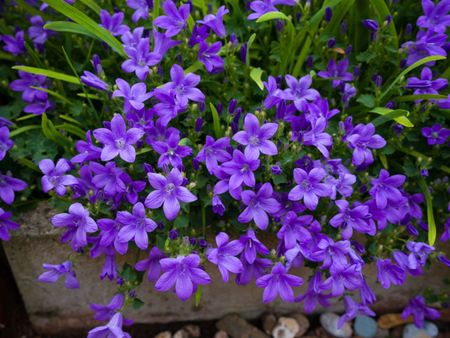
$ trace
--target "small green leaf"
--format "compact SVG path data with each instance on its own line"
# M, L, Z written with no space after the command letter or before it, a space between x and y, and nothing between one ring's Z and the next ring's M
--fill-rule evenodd
M32 67L24 66L13 66L12 69L19 70L29 73L47 76L47 77L60 80L71 83L76 84L81 84L80 80L76 77L50 70Z
M262 72L263 72L261 68L257 67L259 68L252 68L250 73L250 77L258 86L262 91L264 88L263 82L262 82L261 78Z
M437 61L446 59L446 57L438 55L432 55L434 56L429 56L422 59L416 62L405 69L395 78L383 92L380 97L381 101L393 88L404 76L413 70L422 65L433 61Z
M55 22L50 22L44 25L44 29L50 30L58 32L65 32L79 34L88 36L95 39L99 39L97 37L88 30L76 23L67 21L53 21Z
M420 177L419 182L419 186L420 186L425 197L426 204L427 210L428 235L428 239L429 245L433 246L435 242L436 238L436 226L433 211L432 197L427 184L423 177Z
M188 227L189 223L189 216L187 215L180 215L176 217L174 221L174 224L177 229L186 228Z
M41 126L39 125L27 125L11 131L10 134L10 136L11 138L21 134L30 130L39 129L41 129Z
M54 125L51 120L48 119L46 114L44 113L42 116L42 124L41 122L42 131L46 138L48 138L62 147L66 148L71 145L72 142L67 137L63 135L59 132L58 131Z
M202 294L202 290L203 286L202 285L198 285L197 292L196 290L195 297L195 307L198 307L199 306Z
M375 105L375 99L373 95L365 94L363 94L359 96L356 101L364 105L365 107L369 108L373 108Z
M410 115L408 111L400 109L393 110L383 107L376 107L369 112L376 113L382 116L378 117L371 121L374 125L376 127L388 121L393 120L402 125L409 128L414 127L410 120L406 116Z
M250 50L253 43L256 37L256 33L253 33L250 37L247 44L246 59L246 65L249 66L250 64Z
M125 263L123 267L123 269L121 275L125 282L133 282L137 280L138 276L135 270L132 266L127 263Z
M55 128L61 129L66 131L84 140L86 132L83 130L78 127L68 123L62 123L64 124L57 125Z
M145 303L141 300L137 298L134 298L132 302L132 306L133 310L137 310L141 308Z
M214 105L210 101L210 107L213 120L213 127L215 134L216 138L220 138L221 137L220 118L218 113Z
M256 22L258 23L267 21L280 19L288 21L292 20L283 13L278 11L273 11L264 14L257 19Z

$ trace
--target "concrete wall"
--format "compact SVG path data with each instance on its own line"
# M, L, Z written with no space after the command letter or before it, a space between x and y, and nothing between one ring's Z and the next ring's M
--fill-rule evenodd
M53 333L64 330L85 328L95 326L89 306L90 303L106 303L115 292L115 284L108 280L100 282L99 276L104 259L94 260L82 256L78 261L76 270L81 286L79 290L66 290L61 280L56 284L46 284L37 282L36 278L42 271L42 263L60 263L70 257L71 253L68 247L59 243L59 231L50 225L49 220L54 213L46 203L41 202L35 211L22 215L22 228L15 233L10 241L3 244L9 261L30 318L35 329L42 333ZM139 323L216 319L228 313L236 312L248 318L254 318L271 309L281 313L302 309L302 304L287 304L278 300L268 305L262 304L262 291L253 285L245 286L238 286L233 283L223 284L218 272L212 265L206 268L213 278L213 284L204 287L200 306L196 309L192 299L182 303L174 294L156 292L146 280L137 291L137 296L146 303L139 311L132 313L132 318ZM443 278L449 276L448 268L436 263L431 270L419 278L409 278L405 285L384 290L376 282L376 271L373 265L366 267L364 272L369 278L370 284L377 295L378 301L373 307L374 311L382 312L400 310L407 302L409 298L427 287L443 291ZM297 273L307 279L308 271L303 270ZM341 304L335 304L332 309L338 311L343 308ZM306 290L305 285L295 293Z

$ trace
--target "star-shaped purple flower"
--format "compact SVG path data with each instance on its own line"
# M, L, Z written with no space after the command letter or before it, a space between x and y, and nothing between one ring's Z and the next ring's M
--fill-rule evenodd
M162 252L155 245L150 251L147 259L141 260L136 263L135 268L138 271L147 271L147 277L150 282L156 281L160 275L161 271L160 260L165 257L164 253Z
M132 109L141 110L144 108L144 102L148 100L152 95L150 92L146 93L146 84L141 82L142 83L137 83L131 86L124 80L119 78L115 80L118 88L113 93L112 97L124 97L124 112L129 113Z
M310 75L306 75L302 77L298 80L294 77L290 75L285 75L286 82L289 88L284 90L281 94L285 100L292 100L295 106L299 111L303 111L303 104L309 101L313 101L318 98L320 98L320 94L317 90L310 88L312 81Z
M229 278L229 272L237 274L242 272L243 266L240 260L236 256L242 252L243 248L242 243L238 240L229 241L229 237L225 232L220 232L216 237L217 248L209 248L206 253L207 259L218 267L224 282L228 282Z
M127 25L123 24L122 24L124 17L124 13L122 12L117 12L112 15L108 13L109 12L105 10L101 10L100 14L100 18L101 22L100 26L106 29L107 30L114 36L122 35L130 29Z
M219 163L225 162L231 160L232 156L227 150L230 145L230 139L227 137L223 137L215 141L212 136L207 135L205 143L203 147L197 155L195 160L206 164L206 168L211 175L215 169L216 171Z
M226 36L226 29L223 22L223 18L227 13L228 15L229 11L225 6L220 6L222 7L219 7L215 15L211 14L206 15L203 20L196 21L210 28L218 37L223 38Z
M315 210L318 204L319 197L327 197L331 195L331 189L328 185L324 183L320 183L325 177L327 175L324 169L320 168L314 168L308 173L304 170L299 168L295 168L293 172L294 179L297 184L294 188L290 191L288 196L289 200L296 201L303 200L306 207L310 210Z
M192 149L187 146L180 145L180 138L179 133L171 133L167 141L161 141L153 142L152 145L153 148L160 156L158 160L158 167L167 169L169 165L182 171L183 165L182 158L192 155Z
M188 4L181 5L178 9L175 4L172 0L166 0L163 5L164 11L166 15L155 18L152 24L167 31L165 33L167 37L172 37L176 35L181 31L185 29L187 20L190 14L190 5Z
M378 208L383 209L387 206L388 202L397 203L403 200L404 198L402 194L398 188L402 186L406 178L404 175L394 175L390 176L388 171L381 169L380 173L378 178L372 179L371 183L372 187L369 192L371 196L375 199L376 205Z
M45 174L41 179L42 189L45 192L47 192L54 188L56 192L59 196L63 196L66 192L68 186L74 185L78 183L78 180L72 175L65 173L71 169L69 164L67 160L63 159L58 160L56 167L52 160L48 159L44 159L39 162L39 166L40 170Z
M231 176L229 180L229 189L234 190L240 187L243 183L250 187L255 187L255 177L253 172L260 166L260 162L257 158L244 155L242 152L236 149L233 153L233 160L223 163L222 167L223 171Z
M447 139L450 135L450 129L444 128L439 123L435 123L432 127L426 127L422 128L422 135L427 138L427 141L428 145L440 144L444 144L447 140Z
M12 216L11 212L7 212L0 208L0 239L6 241L10 240L10 236L9 232L12 230L16 230L19 228L19 224L16 223L11 220Z
M0 173L0 199L5 203L11 205L15 198L15 192L24 190L27 186L27 183L19 179L12 177L8 175L4 175Z
M65 287L69 289L75 289L79 288L79 283L77 279L76 275L72 268L72 261L66 261L61 264L54 265L50 264L43 264L43 268L48 271L43 273L38 277L38 281L46 283L54 283L61 277L65 276Z
M338 200L334 202L339 209L339 213L331 218L329 222L331 226L337 228L341 228L342 238L346 240L351 238L354 230L374 236L376 232L375 222L371 218L369 211L369 207L366 205L357 205L352 208L350 208L349 202L345 200Z

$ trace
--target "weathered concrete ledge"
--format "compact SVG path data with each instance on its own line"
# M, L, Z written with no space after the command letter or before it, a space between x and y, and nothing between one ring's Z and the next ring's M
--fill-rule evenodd
M35 210L22 216L21 230L15 233L10 241L3 244L10 264L34 328L41 333L55 333L67 330L88 328L96 325L89 307L89 303L102 303L106 304L115 291L115 283L107 281L100 282L99 276L103 263L102 259L97 260L81 257L78 261L76 271L82 288L75 290L66 290L62 282L52 285L37 282L36 278L42 271L42 263L60 263L68 258L71 253L68 247L59 243L59 231L50 225L49 220L54 213L47 203L41 202ZM224 285L217 270L209 265L208 270L213 280L212 284L204 287L200 306L196 308L192 300L183 303L173 294L156 292L146 281L137 291L137 296L147 303L138 311L133 313L132 318L139 323L150 323L176 321L217 319L226 314L236 312L249 319L255 318L265 311L274 310L281 314L303 309L301 304L288 304L278 301L268 304L262 304L262 290L253 285L239 287L232 282ZM423 276L416 278L409 278L405 285L384 290L376 281L376 271L373 265L365 267L364 273L377 296L378 301L372 308L379 313L398 310L405 306L409 298L428 287L438 291L445 287L443 279L448 276L448 269L436 263L433 268ZM332 310L342 310L342 304L334 304ZM299 272L305 279L309 273L306 269ZM298 292L306 289L305 284Z

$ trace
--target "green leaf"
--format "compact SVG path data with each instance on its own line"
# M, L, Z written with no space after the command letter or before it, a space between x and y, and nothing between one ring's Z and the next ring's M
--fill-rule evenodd
M213 120L213 127L215 134L216 138L220 138L221 137L220 118L218 113L214 105L210 101L210 107Z
M436 238L436 226L433 211L432 197L427 184L423 177L419 177L419 186L420 186L425 197L426 204L427 208L427 212L428 234L428 239L429 245L433 246L435 242Z
M268 21L273 20L281 19L283 20L290 21L291 19L283 13L278 11L272 11L274 12L269 12L264 14L257 19L256 22L259 23Z
M197 292L196 290L195 297L195 307L198 307L199 306L202 294L202 290L203 286L202 285L198 285Z
M262 83L261 76L263 71L262 69L258 67L259 68L252 68L250 73L250 77L258 86L262 91L264 88L263 81Z
M86 132L78 127L68 123L65 123L58 125L54 128L62 129L74 135L80 137L78 138L84 139L86 134Z
M380 97L381 101L393 88L404 76L413 70L420 66L429 62L442 60L446 59L446 57L438 55L432 55L434 56L429 56L422 59L416 62L405 69L395 78L383 92Z
M246 59L246 65L249 66L250 64L250 49L256 37L256 33L253 33L250 37L247 44Z
M81 84L80 80L76 77L50 70L39 68L24 66L13 66L12 69L19 70L29 73L47 76L47 77L60 80L71 83L76 84Z
M100 14L101 10L101 8L95 1L91 0L78 0L82 3L98 14Z
M50 30L58 32L65 32L79 34L88 36L95 39L99 39L96 36L82 26L76 23L67 21L53 21L55 22L50 22L44 25L44 29Z
M375 105L375 99L373 95L365 94L363 94L359 96L356 101L368 108L373 108Z
M370 0L378 18L378 22L383 22L389 16L393 17L392 16L387 5L385 0ZM392 46L396 49L398 49L398 38L395 26L395 22L393 21L388 25L387 30L392 39Z
M122 57L127 56L124 52L122 44L108 31L102 27L96 22L81 11L73 6L68 4L62 0L46 0L45 2L51 7L80 25L91 33L99 39L107 44Z
M42 116L42 121L41 125L43 134L49 139L53 141L62 147L66 148L71 145L72 142L65 136L60 133L56 128L51 120L48 119L46 114L44 113Z
M137 310L141 308L145 303L141 300L137 298L134 298L132 302L132 306L133 310Z
M189 223L189 216L187 215L180 215L176 217L174 221L174 224L177 229L186 228L188 227Z
M41 126L39 125L27 125L11 131L10 134L10 136L11 138L21 134L30 130L39 129L41 129Z
M102 100L102 98L95 94L89 93L77 93L77 96L84 98L86 98L98 100Z
M127 263L125 263L123 267L123 269L121 275L125 282L133 282L137 280L138 276L135 270L132 266Z
M207 14L208 10L207 6L204 0L193 0L192 2L194 6L200 9L204 17Z
M449 97L444 95L430 94L422 94L418 95L407 95L394 98L392 99L398 102L404 102L420 100L437 100L446 99Z
M370 112L375 113L382 116L378 117L371 121L374 125L376 127L388 121L393 120L402 125L406 127L415 127L407 117L410 113L407 111L402 109L398 109L394 110L382 107L378 107L371 110Z

